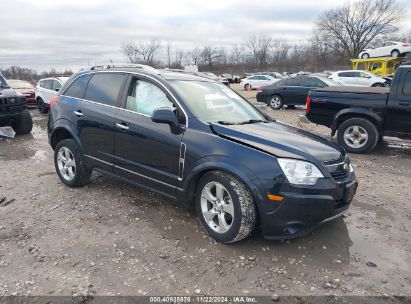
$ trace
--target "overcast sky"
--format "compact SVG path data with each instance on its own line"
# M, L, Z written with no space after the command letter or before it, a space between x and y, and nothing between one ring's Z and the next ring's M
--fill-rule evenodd
M11 64L32 68L40 71L54 67L59 69L70 68L76 69L97 63L107 63L110 58L115 62L126 62L120 48L122 41L156 38L172 41L173 46L183 49L189 49L195 46L210 45L229 47L236 43L241 43L249 33L262 33L278 38L284 38L301 43L311 35L313 21L321 11L344 4L345 0L207 0L51 0L1 0L0 68L8 68ZM402 31L407 33L411 31L411 1L407 0L398 1L409 11L401 26Z

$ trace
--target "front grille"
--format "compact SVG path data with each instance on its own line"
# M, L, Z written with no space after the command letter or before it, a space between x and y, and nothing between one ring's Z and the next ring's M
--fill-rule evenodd
M345 155L341 154L339 158L337 159L326 161L324 161L324 163L326 166L338 164L344 162L345 158Z
M332 177L335 181L341 181L345 179L349 176L349 171L341 170L342 171L338 171L332 172L330 173Z

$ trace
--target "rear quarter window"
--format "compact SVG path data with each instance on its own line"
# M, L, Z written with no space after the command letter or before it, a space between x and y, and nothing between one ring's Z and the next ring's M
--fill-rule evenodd
M83 96L84 91L91 77L90 75L82 75L75 79L72 84L68 87L64 93L64 95L76 98L82 98Z
M108 105L114 106L115 105L121 89L123 83L126 77L126 74L112 73L102 73L93 75L93 76L89 82L84 95L85 99Z

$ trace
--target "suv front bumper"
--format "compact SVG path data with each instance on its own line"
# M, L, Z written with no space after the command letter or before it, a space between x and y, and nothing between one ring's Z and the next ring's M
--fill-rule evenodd
M302 194L300 193L288 196L282 201L278 207L271 211L260 213L262 228L264 237L268 239L288 239L300 237L309 233L318 226L324 223L332 220L342 215L347 211L356 192L358 185L358 181L354 178L345 183L340 183L336 184L336 190L331 192L318 189L318 194ZM337 197L331 196L339 193Z

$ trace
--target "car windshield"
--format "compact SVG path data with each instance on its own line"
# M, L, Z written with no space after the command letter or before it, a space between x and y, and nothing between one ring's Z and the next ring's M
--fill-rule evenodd
M319 79L327 85L330 86L341 86L341 84L331 79L324 77L316 77Z
M21 80L9 80L8 82L10 86L14 89L32 89L33 87L29 82Z
M4 78L0 75L0 87L7 87L8 86L7 83Z
M212 82L175 80L171 80L170 84L184 100L186 104L198 119L206 123L237 124L242 124L266 121L265 117L245 100L223 84Z

